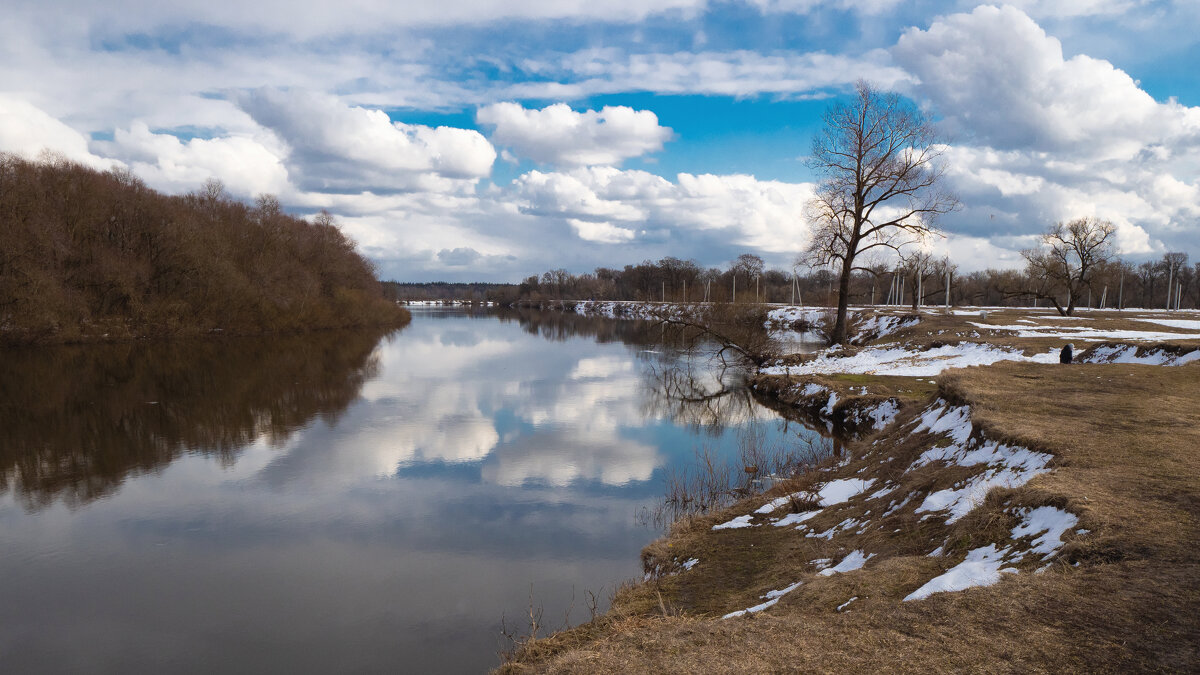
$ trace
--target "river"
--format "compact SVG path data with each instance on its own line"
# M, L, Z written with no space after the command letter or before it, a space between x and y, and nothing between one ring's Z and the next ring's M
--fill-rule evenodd
M411 325L391 335L334 332L287 338L250 338L7 350L0 360L0 672L472 672L498 665L502 627L526 632L531 603L546 631L587 620L589 590L603 608L616 585L640 576L639 550L662 532L649 516L662 501L666 477L688 471L700 450L736 463L740 445L819 447L817 434L756 403L730 370L718 381L710 361L682 353L654 325L557 314L418 309ZM727 394L680 402L679 365L689 358L708 390L727 385Z

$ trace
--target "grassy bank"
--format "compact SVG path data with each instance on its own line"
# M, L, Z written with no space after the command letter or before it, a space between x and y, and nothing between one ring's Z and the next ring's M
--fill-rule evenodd
M661 574L619 592L609 613L583 626L526 644L500 669L504 672L740 672L901 670L1072 671L1193 670L1200 657L1200 473L1196 471L1200 441L1200 363L1168 367L1130 363L1065 365L1004 360L991 366L948 371L935 378L878 379L869 376L824 376L827 388L851 394L865 385L902 402L888 427L865 434L842 458L718 514L688 520L643 551L644 566ZM930 333L980 330L947 320L948 326L917 325L906 330L932 340ZM777 375L779 391L811 381L800 375ZM978 582L963 590L931 592L965 576ZM1036 353L1055 346L1046 335L1034 335L1029 348ZM986 336L1018 342L1011 329L995 328ZM731 613L770 604L774 605L725 619ZM834 487L858 486L837 496Z

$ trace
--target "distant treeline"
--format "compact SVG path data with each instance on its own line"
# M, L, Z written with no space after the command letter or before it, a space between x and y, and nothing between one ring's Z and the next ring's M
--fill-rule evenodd
M474 282L468 283L435 282L415 283L404 283L393 281L384 281L383 286L384 295L391 300L425 301L458 300L480 302L494 299L505 295L516 288L515 284Z
M406 322L409 314L385 298L371 266L324 212L311 223L284 213L277 198L261 195L252 207L228 197L218 181L210 181L198 192L181 196L166 196L151 189L126 170L99 171L55 157L33 162L0 152L0 342L69 341L82 339L210 333L257 334Z
M518 285L490 290L487 298L504 304L535 303L562 300L631 300L693 302L700 300L779 303L802 302L809 305L836 305L837 282L832 270L799 267L796 271L767 270L759 257L745 253L726 269L700 267L695 261L668 257L618 269L604 268L578 275L559 269L528 277ZM850 288L850 301L856 304L892 302L911 306L919 289L923 304L943 304L946 300L946 271L950 271L950 303L955 305L1026 306L1036 303L1032 295L1024 291L1033 285L1024 270L986 270L960 274L951 260L916 257L898 268L881 265L855 273ZM1188 267L1185 255L1170 268L1170 258L1136 264L1116 258L1098 265L1088 290L1089 296L1075 299L1080 306L1098 306L1103 295L1107 307L1157 307L1165 307L1168 281L1181 287L1180 304L1184 309L1200 306L1200 263Z

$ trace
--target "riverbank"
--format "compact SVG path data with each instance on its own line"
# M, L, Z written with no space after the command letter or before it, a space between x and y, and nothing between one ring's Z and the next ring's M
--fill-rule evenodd
M523 646L502 672L693 671L867 670L1189 670L1200 656L1200 478L1193 469L1200 440L1200 355L1191 316L1098 317L1064 319L981 310L985 314L930 316L857 349L778 364L761 373L756 385L839 423L853 416L862 436L839 458L720 513L685 521L642 552L649 579L618 592L611 612L586 625ZM982 367L957 369L947 350L960 355L980 350L1005 354ZM1061 365L1044 357L1067 339L1075 340L1085 364ZM817 364L839 360L863 372L821 372ZM901 363L920 374L887 375Z

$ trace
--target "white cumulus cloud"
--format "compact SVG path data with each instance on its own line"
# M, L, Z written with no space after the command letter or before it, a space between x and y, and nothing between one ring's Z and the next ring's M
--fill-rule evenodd
M615 165L627 159L658 151L672 135L671 129L660 125L654 111L637 110L624 106L606 106L599 110L576 111L564 103L557 103L541 109L528 109L514 102L502 102L480 108L476 114L477 123L492 128L491 138L498 144L509 148L518 155L542 163L562 166Z
M393 122L384 111L348 105L333 96L305 91L285 91L265 87L237 97L238 105L258 123L278 136L289 148L287 163L302 188L329 191L375 189L409 189L440 190L452 189L458 181L472 182L490 173L497 154L491 144L477 131L450 127L434 127Z
M33 160L46 151L59 154L69 159L97 168L111 168L115 162L96 156L89 149L87 139L80 133L26 100L11 94L0 93L0 151L9 152Z

